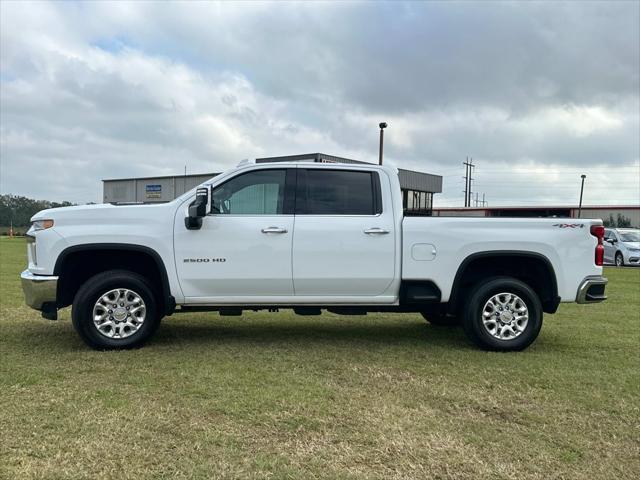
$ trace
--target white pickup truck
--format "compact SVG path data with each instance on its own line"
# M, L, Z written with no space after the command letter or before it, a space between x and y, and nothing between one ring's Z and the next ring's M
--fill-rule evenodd
M141 345L153 335L163 316L197 310L217 311L223 315L240 315L244 310L292 308L296 314L318 315L323 309L342 314L365 314L369 312L418 312L434 325L462 325L468 337L480 347L496 350L522 350L533 342L541 329L543 312L554 313L561 302L591 303L605 300L606 279L602 275L604 229L600 220L499 218L452 218L404 216L397 169L365 164L274 163L241 165L216 177L169 203L145 205L93 205L44 210L34 215L28 235L28 268L20 275L27 304L49 319L57 319L57 310L72 304L72 321L77 332L90 347L101 349L129 348Z

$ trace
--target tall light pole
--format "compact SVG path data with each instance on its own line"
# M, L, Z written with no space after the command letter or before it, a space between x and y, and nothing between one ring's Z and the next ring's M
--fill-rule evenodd
M584 188L584 184L586 176L587 175L583 174L581 176L581 183L580 198L579 203L578 218L581 218L581 213L583 194Z
M382 122L379 124L380 132L379 153L379 165L382 165L383 161L383 149L384 129L388 126L386 122Z

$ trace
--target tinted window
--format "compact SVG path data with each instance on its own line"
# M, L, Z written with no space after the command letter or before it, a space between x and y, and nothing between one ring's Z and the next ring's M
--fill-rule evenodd
M286 170L281 170L265 170L255 171L240 175L215 188L212 193L212 213L217 214L251 215L283 214Z
M377 185L371 172L316 169L303 170L299 183L302 187L299 191L300 202L296 204L298 213L322 215L372 215L377 213L376 201L377 191Z

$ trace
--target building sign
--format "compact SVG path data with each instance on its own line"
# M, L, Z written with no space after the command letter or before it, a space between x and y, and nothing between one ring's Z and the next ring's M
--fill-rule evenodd
M162 194L162 185L158 184L148 184L145 188L146 194L146 198L149 199L160 199Z

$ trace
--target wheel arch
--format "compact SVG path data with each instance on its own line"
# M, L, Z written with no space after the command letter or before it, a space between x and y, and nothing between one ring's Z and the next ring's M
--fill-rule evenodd
M167 269L159 253L155 250L147 246L136 244L112 243L92 243L67 247L57 258L54 268L54 275L59 277L57 290L58 308L70 305L79 286L91 276L110 269L124 269L148 276L156 274L155 278L148 279L157 286L160 303L160 310L166 315L171 315L175 308L175 299L171 293ZM92 260L96 263L82 264L83 260L91 262ZM76 276L71 278L71 270L75 270ZM112 263L106 269L106 263L109 259Z
M498 250L494 251L472 253L462 261L455 275L450 297L448 303L448 309L450 313L457 313L463 299L463 292L465 288L483 278L499 275L512 276L528 284L538 295L543 306L543 311L547 313L555 313L560 302L558 294L557 278L552 264L548 257L536 252L512 250ZM523 270L524 266L533 267L533 270ZM512 262L519 258L523 262Z

